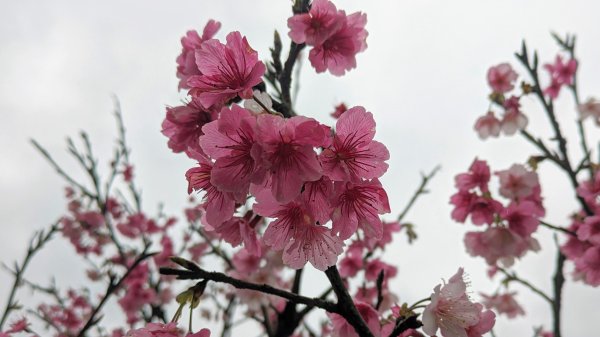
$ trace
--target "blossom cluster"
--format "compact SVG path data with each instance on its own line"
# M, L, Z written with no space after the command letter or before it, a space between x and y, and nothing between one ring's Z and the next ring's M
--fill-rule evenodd
M507 199L508 204L504 205L492 196L489 186L491 171L486 161L475 159L468 172L459 174L455 178L455 186L459 191L451 197L450 203L454 206L452 213L453 220L464 223L469 216L471 221L475 226L485 226L484 231L475 231L467 233L464 240L468 252L473 256L482 256L490 266L494 267L498 265L511 266L515 258L521 257L529 250L538 251L539 247L537 240L531 236L539 226L540 218L544 216L545 210L542 204L541 191L537 173L528 169L524 165L514 164L508 169L495 172L499 180L499 195Z
M332 75L343 76L347 71L356 67L356 54L363 51L367 48L366 40L368 33L365 28L367 20L366 14L358 12L347 15L344 10L338 10L330 0L314 0L309 12L295 15L288 19L289 36L297 44L305 43L312 48L309 53L309 59L316 72L320 73L328 70Z
M569 236L565 244L560 247L562 251L568 259L573 261L575 265L575 269L573 273L575 278L593 286L600 286L600 171L596 171L592 179L582 182L576 191L594 213L590 215L586 215L583 211L573 215L571 224L569 230L576 234Z

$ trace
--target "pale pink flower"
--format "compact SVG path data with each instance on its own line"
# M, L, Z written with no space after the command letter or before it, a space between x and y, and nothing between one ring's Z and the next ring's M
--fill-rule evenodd
M465 173L459 174L455 177L455 185L459 190L464 191L468 191L474 188L479 188L483 192L488 192L488 185L491 176L490 169L486 161L475 159L469 168L469 172Z
M501 227L491 227L482 232L467 232L464 238L464 242L468 253L472 256L480 256L484 258L489 265L495 265L500 261L503 265L508 266L512 265L514 259L522 257L527 251L531 250L535 251L539 250L539 245L536 240L530 237L524 238L518 235L507 228Z
M501 93L506 93L514 88L514 83L517 79L518 75L513 69L510 64L506 63L502 63L492 67L488 71L487 76L487 80L489 85L494 92Z
M205 191L202 207L206 210L206 219L207 223L214 227L219 225L232 218L236 205L236 198L234 194L230 192L225 192L220 190L211 183L211 177L213 166L211 162L205 159L200 161L200 166L189 169L186 173L186 178L188 181L188 193L194 191Z
M177 65L177 76L180 80L179 85L179 89L189 89L187 82L189 78L194 75L200 75L201 73L196 63L195 52L201 45L206 40L212 39L221 26L220 22L209 20L205 26L201 37L196 30L192 30L188 31L185 36L181 38L182 52L176 59Z
M366 111L363 107L357 106L346 111L337 121L335 135L331 146L323 150L319 157L322 165L324 174L335 181L346 181L359 182L363 179L379 178L387 171L388 165L385 161L389 159L389 152L383 144L373 140L375 133L375 122L371 113Z
M474 128L477 132L480 138L480 139L484 140L491 136L492 137L498 137L500 133L501 129L501 123L499 119L494 115L493 111L488 111L487 114L479 118L476 122Z
M487 311L482 311L479 317L479 321L476 325L469 327L466 331L468 337L481 337L491 331L495 324L495 319L496 315L490 310L485 310ZM481 306L480 303L476 305Z
M244 100L243 104L244 108L256 114L263 113L270 113L273 109L273 104L272 100L270 96L267 92L261 92L258 90L253 90L253 98L248 99ZM256 97L261 104L258 103L255 99ZM266 106L267 110L264 110Z
M364 232L366 237L380 239L383 235L383 226L379 214L389 213L390 209L387 194L377 179L358 183L335 182L334 186L335 196L333 200L334 211L332 217L333 222L332 229L335 234L339 234L343 240L350 238L360 227Z
M581 120L591 117L596 123L596 124L600 125L600 101L594 98L589 98L583 103L578 105L577 108Z
M538 177L537 173L528 170L524 165L518 164L513 164L509 169L495 172L495 174L499 177L500 183L500 187L499 191L501 195L512 200L516 200L527 197L534 192L534 188L539 185Z
M523 309L515 299L516 292L506 292L508 293L490 295L480 294L483 298L483 303L486 308L495 310L497 313L506 315L509 318L516 318L514 317L525 315L525 313Z
M365 28L367 20L366 14L359 12L346 16L345 11L339 11L340 14L346 17L340 28L332 35L327 38L322 44L316 45L309 51L309 59L318 74L329 69L330 73L336 76L342 76L348 71L356 67L356 54L365 50L367 46L366 41L368 34Z
M219 119L205 125L202 129L204 134L200 137L199 142L202 149L208 156L215 160L211 174L211 183L219 189L225 191L247 194L250 183L260 184L264 179L265 171L261 165L262 147L257 143L256 126L256 117L247 110L234 104L230 108L224 107L221 111Z
M191 88L190 94L197 99L203 107L208 108L226 103L228 101L237 97L246 98L251 98L253 94L253 87L261 82L266 69L265 65L259 61L257 52L250 47L245 37L236 31L228 34L226 38L226 45L214 39L203 42L195 52L197 65L202 75L191 76L188 80L188 84Z
M459 268L458 272L450 278L448 283L437 285L431 295L431 301L424 310L422 319L423 325L423 331L430 336L435 336L439 328L442 336L447 337L467 337L467 329L478 324L480 320L480 315L482 310L481 306L470 301L466 293L466 285L463 279L463 269Z
M232 259L232 263L238 273L243 274L249 274L259 268L261 263L261 256L256 255L251 253L246 249L242 249L234 254Z
M168 146L172 151L177 153L187 151L189 149L196 151L200 151L199 137L203 134L202 127L207 123L211 122L217 118L217 114L213 112L209 112L193 101L185 105L174 107L167 107L166 112L166 116L162 123L162 134L169 138Z
M600 245L600 215L590 216L586 217L583 223L577 230L577 235L578 239L584 241L588 241L594 245Z
M550 74L552 77L552 79L561 84L569 85L573 84L573 78L577 70L577 61L574 59L570 59L564 64L561 55L557 55L554 64L545 64L544 67Z
M313 0L309 13L298 14L293 16L288 19L287 24L290 29L289 36L297 44L305 43L312 46L320 45L342 27L346 19L343 11L338 12L334 4L328 0Z
M361 302L356 302L355 305L359 313L367 325L372 334L376 337L381 337L381 328L377 311L369 304ZM359 336L351 325L347 322L343 316L336 314L328 313L332 326L331 336L334 337L360 337Z
M322 170L313 147L327 146L329 142L329 129L312 119L301 116L297 116L287 119L278 116L262 114L258 117L257 124L263 151L262 155L263 165L267 170L270 179L273 196L280 202L284 203L294 200L300 193L304 182L320 180L322 174Z
M518 131L525 129L528 123L528 119L523 113L518 110L507 110L502 119L501 124L501 129L504 134L508 136L513 135Z
M577 191L578 195L583 198L588 205L593 208L599 207L600 199L600 171L596 171L594 175L593 179L584 181L578 185Z
M539 223L539 217L541 216L537 211L537 209L534 203L529 201L524 201L519 203L511 202L508 207L504 208L501 214L502 219L508 222L508 226L511 231L523 237L527 237L537 230Z

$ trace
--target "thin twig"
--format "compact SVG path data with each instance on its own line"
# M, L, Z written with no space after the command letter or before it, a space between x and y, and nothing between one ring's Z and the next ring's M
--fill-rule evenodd
M411 198L398 217L398 222L401 222L414 204L420 195L424 194L428 192L426 187L429 182L441 168L440 166L436 166L429 174L425 175L423 173L421 182L419 186Z

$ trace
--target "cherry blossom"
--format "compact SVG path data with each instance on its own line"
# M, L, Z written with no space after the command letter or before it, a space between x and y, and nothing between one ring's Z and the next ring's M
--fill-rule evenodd
M489 85L494 92L501 93L506 93L514 88L514 83L518 77L518 75L513 69L510 64L506 63L501 63L496 66L492 67L488 70L487 76L487 80Z
M213 20L209 20L203 30L202 36L199 35L197 31L193 30L188 31L185 36L181 38L182 52L176 59L177 65L177 77L180 79L179 84L179 89L189 89L187 82L190 77L196 75L200 75L201 73L196 64L195 51L200 48L202 42L212 39L217 32L221 28L221 23Z

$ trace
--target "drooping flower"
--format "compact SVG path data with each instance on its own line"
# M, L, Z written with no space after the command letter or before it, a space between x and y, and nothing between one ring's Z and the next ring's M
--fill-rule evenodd
M199 138L203 133L201 127L217 118L217 114L206 110L192 100L186 105L174 107L168 107L166 110L166 116L162 124L162 134L169 138L168 146L172 151L177 153L186 151L190 149L197 152L200 151Z
M516 292L506 292L508 293L490 295L480 294L483 298L483 303L486 308L490 309L494 309L497 313L506 315L509 318L514 318L521 315L526 315L523 309L515 299Z
M287 24L290 29L289 36L297 44L305 43L312 46L317 46L322 44L330 37L342 27L346 18L343 11L339 12L333 3L328 0L316 0L312 2L311 7L308 13L298 14L293 16L288 19Z
M450 278L448 283L437 285L431 295L431 302L428 304L423 313L423 331L430 336L434 336L440 330L442 336L447 337L468 337L467 330L471 327L476 326L480 321L480 317L482 310L481 305L471 302L466 293L466 284L463 279L463 269L459 268L458 272Z
M340 261L339 268L340 275L343 277L353 277L357 275L359 271L363 270L363 263L364 265L363 256L363 247L361 243L355 242L347 249L342 260Z
M316 72L320 73L327 70L332 74L336 76L342 76L348 71L356 67L356 54L365 50L367 46L366 41L368 34L365 28L367 20L366 14L359 12L346 16L345 11L339 11L346 18L339 29L325 40L322 44L314 46L309 53L309 59Z
M487 77L488 83L494 92L499 93L506 93L514 88L514 83L518 77L518 75L512 68L510 64L506 63L502 63L492 67L488 70Z
M525 129L528 123L527 117L521 112L520 107L519 98L516 96L512 96L504 102L505 113L502 119L501 124L501 128L502 132L506 135L514 135L517 131Z
M197 99L202 106L208 109L216 105L220 105L236 97L249 98L253 95L253 86L259 84L266 70L265 66L258 58L257 52L251 48L245 37L236 31L228 34L226 38L227 42L225 45L214 39L203 42L200 47L195 53L197 66L202 75L191 76L187 83L191 87L190 94Z
M476 122L474 128L478 133L480 139L484 140L491 136L492 137L498 137L500 133L501 129L501 123L499 119L495 116L493 111L488 111L487 114L479 118Z
M221 190L239 193L247 193L250 183L260 184L264 178L265 172L261 164L262 147L257 143L256 126L256 117L247 110L234 104L230 108L224 107L221 111L220 118L204 126L203 130L204 134L199 140L202 150L215 161L211 174L211 183Z
M179 89L189 89L187 82L190 76L199 75L201 74L196 63L195 51L200 48L202 42L212 39L219 29L221 25L220 22L213 20L209 20L205 26L201 37L196 30L192 30L188 31L185 36L181 38L182 52L176 59L177 65L177 76L180 80L179 85Z
M346 181L359 182L363 179L379 178L387 171L388 165L385 161L389 159L389 152L383 144L373 140L375 133L375 122L371 113L366 111L363 107L357 106L346 111L337 121L335 135L331 146L323 150L319 157L323 167L324 174L334 181Z
M468 191L474 188L479 188L483 192L488 192L488 185L491 176L490 169L486 161L475 159L469 168L469 172L465 173L459 174L455 177L455 185L459 190L464 191Z
M537 251L540 249L539 244L536 239L531 237L525 238L518 235L507 228L501 227L491 227L482 232L467 232L464 238L464 242L468 253L472 256L480 256L484 258L489 265L496 265L499 261L505 266L510 266L514 263L514 259L522 257L528 250Z
M518 200L527 197L533 193L535 188L539 185L537 173L530 171L524 166L520 164L514 164L508 169L499 171L495 173L500 178L500 194L505 197L514 200Z
M285 203L293 200L300 194L303 184L306 182L319 180L322 175L322 170L313 147L321 147L329 145L329 129L313 119L297 116L287 119L278 116L262 114L258 116L257 125L263 151L262 155L263 165L267 171L267 175L270 180L273 196L280 202Z
M489 332L490 332L495 324L495 318L496 316L493 311L489 310L484 310L486 311L482 311L479 317L479 321L476 325L468 327L466 331L467 333L467 337L482 337ZM482 306L481 305L477 303L478 306Z
M332 229L335 234L339 233L340 237L344 240L350 238L360 227L364 232L366 237L381 238L383 234L383 226L379 215L390 212L389 204L387 194L377 179L372 180L358 183L335 182L334 186L335 196L333 201L334 211L332 217L333 222Z
M593 246L588 248L582 256L575 261L576 273L582 274L581 278L588 284L595 287L600 286L600 246Z
M206 211L206 221L212 226L217 226L232 218L235 209L236 199L234 193L221 191L211 183L211 178L213 167L212 163L206 159L200 161L200 166L189 169L186 173L186 178L188 181L188 194L195 190L206 192L203 198L204 202L202 206Z

